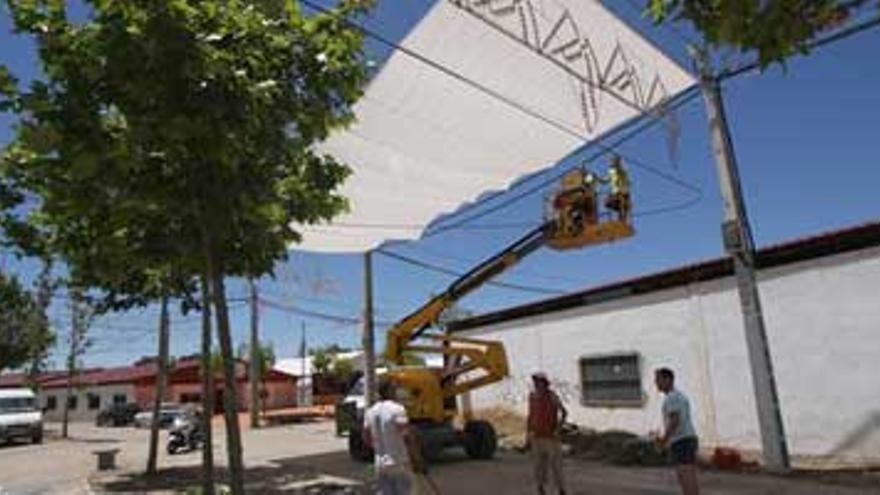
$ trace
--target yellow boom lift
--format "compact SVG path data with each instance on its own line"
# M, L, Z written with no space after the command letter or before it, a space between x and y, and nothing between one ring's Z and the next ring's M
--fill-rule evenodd
M503 343L455 336L435 329L442 314L460 299L509 269L527 256L546 245L558 251L613 241L633 235L628 183L624 190L626 197L619 197L621 189L613 187L608 199L617 195L616 200L604 203L611 210L602 216L599 211L599 178L581 167L566 174L549 201L550 213L543 224L457 279L444 291L395 324L387 333L385 357L391 367L385 376L397 385L412 425L416 427L425 453L433 453L450 446L463 446L470 458L483 459L492 457L497 445L495 432L490 422L467 419L462 430L456 429L452 421L459 413L456 399L460 395L502 380L508 376L508 363ZM352 457L362 460L372 459L372 453L361 439L361 421L356 420L349 435L349 450ZM407 353L443 355L445 365L441 368L405 365L404 358Z

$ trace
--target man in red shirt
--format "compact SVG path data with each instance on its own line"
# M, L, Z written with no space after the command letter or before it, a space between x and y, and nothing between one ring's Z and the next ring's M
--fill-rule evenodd
M539 372L532 375L534 390L529 396L529 406L527 424L527 444L532 453L539 495L545 495L545 486L547 482L548 467L552 474L554 483L561 495L566 494L562 468L562 456L560 434L560 430L567 416L567 412L557 394L551 390L549 380L545 374Z

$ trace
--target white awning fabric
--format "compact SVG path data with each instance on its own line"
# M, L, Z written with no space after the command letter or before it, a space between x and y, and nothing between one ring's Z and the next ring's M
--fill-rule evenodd
M653 108L694 83L692 77L595 0L439 0L399 44L411 52L395 51L370 84L355 108L357 122L321 144L320 149L350 165L354 172L343 188L352 209L331 224L304 228L300 249L331 252L368 250L388 240L415 238L422 232L417 228L488 191L502 189L521 176L552 165L593 138Z

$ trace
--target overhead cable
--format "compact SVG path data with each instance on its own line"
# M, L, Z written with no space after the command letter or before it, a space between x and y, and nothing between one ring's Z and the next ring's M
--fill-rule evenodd
M530 188L479 212L447 225L442 225L424 234L423 237L430 237L482 218L492 213L508 207L512 204L543 189L558 180L568 172L568 168L564 168ZM643 121L610 145L604 145L597 141L592 142L578 152L582 152L594 146L601 148L598 152L594 153L583 161L591 161L611 152L617 147L639 135L646 130L656 124L657 120ZM648 172L670 181L702 198L703 192L701 188L638 160L633 160L629 157L630 163ZM672 111L700 96L699 88L694 86L676 96L670 104L666 111Z
M457 277L464 275L464 273L456 271L397 253L388 250L383 248L378 248L373 251L389 257L421 268L450 276ZM566 291L558 289L552 289L502 282L494 281L490 281L485 284L502 288L520 291L551 295L558 295L565 294Z
M348 25L392 49L411 57L445 74L471 86L484 93L533 117L586 143L585 149L593 146L604 147L605 151L601 154L614 151L613 146L620 145L605 146L601 144L602 136L591 141L581 134L554 120L522 105L468 77L461 74L442 64L389 39L370 29L349 19L341 19ZM658 169L632 157L620 154L623 158L632 163L638 163L644 168L652 173L683 187L702 194L696 187ZM651 116L653 122L659 119L655 116L641 108L636 108L640 115L632 120L615 130L621 132L631 124L636 123L644 116ZM315 11L327 14L334 14L329 8L317 4L310 0L302 0L302 4ZM683 94L697 89L695 84L662 106L661 110L671 111L674 107L672 103ZM596 88L619 98L615 93L600 86ZM466 221L456 223L456 228L470 222ZM440 227L437 233L448 228ZM470 205L469 209L476 205Z
M260 304L273 309L301 316L315 319L324 320L347 325L360 325L363 321L359 318L346 316L327 313L300 308L259 297ZM375 323L382 325L389 325L394 322L379 320Z
M370 29L349 19L345 18L343 21L352 28L359 31L391 49L400 52L440 72L529 115L567 133L583 138L581 134L569 128L565 125L547 117L460 73L446 66L411 49L393 41ZM594 89L601 91L611 96L623 104L632 108L641 113L645 110L605 87L577 74L554 59L547 59L574 76L580 81ZM335 14L328 8L320 5L310 0L301 0L302 4L316 11L326 14ZM534 48L525 44L522 40L513 38L518 42L533 50ZM501 32L509 37L514 38L506 32Z

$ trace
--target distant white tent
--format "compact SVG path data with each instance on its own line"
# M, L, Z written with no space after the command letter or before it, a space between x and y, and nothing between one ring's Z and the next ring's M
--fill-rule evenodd
M423 225L488 191L502 189L517 178L553 164L593 138L657 106L694 83L692 77L595 0L439 0L400 44L412 53L394 52L355 107L358 121L347 130L334 135L320 148L352 166L354 173L344 187L344 194L350 199L352 211L329 225L305 228L301 249L324 251L365 251L387 240L419 237L420 230L409 227Z

